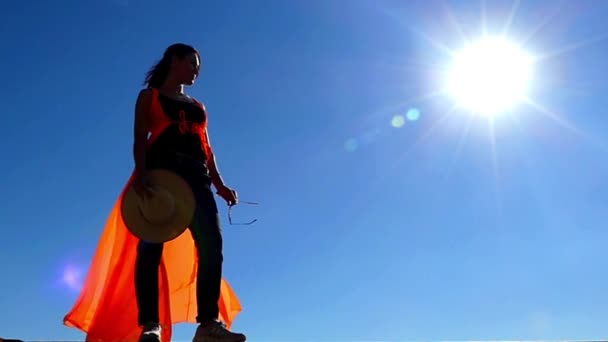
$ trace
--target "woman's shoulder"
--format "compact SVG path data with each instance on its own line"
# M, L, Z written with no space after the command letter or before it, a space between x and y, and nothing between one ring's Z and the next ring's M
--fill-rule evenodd
M138 97L150 97L156 92L158 92L158 90L154 88L143 88L139 90Z
M205 113L206 111L206 109L204 103L193 96L189 95L190 94L185 94L186 97L189 102L200 107Z
M195 97L189 94L185 93L183 93L182 96L182 100L186 102L190 102L196 104L202 104L202 102L200 101Z
M144 103L149 103L151 100L154 94L154 89L152 88L143 88L145 89L140 89L137 96L137 102Z
M193 96L184 93L183 97L179 98L165 94L159 90L154 88L144 88L139 91L138 96L138 101L145 102L149 103L153 98L155 96L160 96L165 97L172 100L177 101L188 103L195 105L199 107L206 113L206 108L203 102Z
M203 111L206 111L206 108L203 102L193 97L192 98L192 99L196 105L197 104Z

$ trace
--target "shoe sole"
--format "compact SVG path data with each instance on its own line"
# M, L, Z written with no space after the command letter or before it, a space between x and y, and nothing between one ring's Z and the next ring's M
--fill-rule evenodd
M151 336L147 336L139 339L138 342L161 342L161 339L158 337Z
M245 342L247 337L230 339L226 338L205 337L204 337L202 338L193 339L192 342Z

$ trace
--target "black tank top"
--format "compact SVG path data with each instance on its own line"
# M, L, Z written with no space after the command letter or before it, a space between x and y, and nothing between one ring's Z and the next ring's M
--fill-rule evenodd
M153 143L148 153L153 155L170 153L171 154L176 153L187 156L207 166L207 158L204 152L200 137L196 132L190 130L193 124L202 124L206 117L205 111L197 104L188 102L180 101L164 95L159 92L158 97L159 102L165 114L169 117L172 122L157 138Z

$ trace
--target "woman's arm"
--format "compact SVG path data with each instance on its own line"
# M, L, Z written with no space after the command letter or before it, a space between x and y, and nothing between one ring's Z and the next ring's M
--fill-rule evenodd
M210 143L209 137L207 131L205 131L205 138L207 142L209 154L209 170L212 182L215 188L219 190L226 187L226 186L221 176L217 166L217 162Z
M149 128L149 124L148 120L150 107L151 93L150 89L145 89L139 92L135 107L134 130L134 137L133 150L136 176L145 174L146 158L146 151Z
M217 194L221 196L225 200L229 206L236 205L238 202L238 197L237 192L226 185L223 180L220 174L218 169L217 164L214 153L209 140L208 133L209 132L205 131L205 138L207 142L209 154L209 171L213 185L214 185L217 191Z

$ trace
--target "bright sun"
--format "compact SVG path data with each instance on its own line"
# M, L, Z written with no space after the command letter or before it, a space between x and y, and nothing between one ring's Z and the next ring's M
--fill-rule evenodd
M528 91L531 79L531 68L532 60L530 56L514 44L503 38L485 38L453 54L453 60L449 70L447 85L447 91L457 104L475 113L490 116L499 114L512 108L524 100Z

